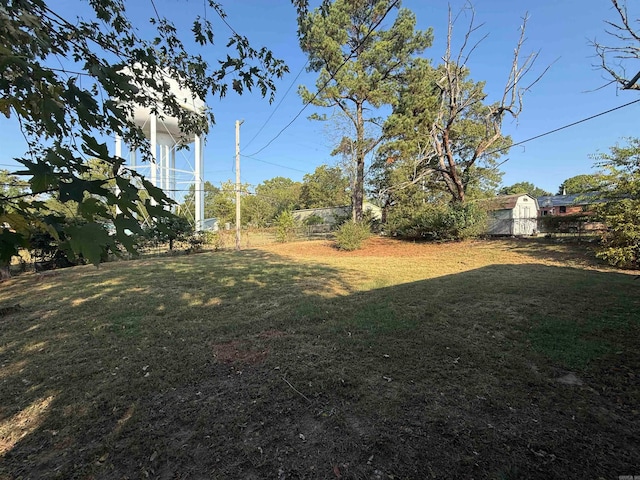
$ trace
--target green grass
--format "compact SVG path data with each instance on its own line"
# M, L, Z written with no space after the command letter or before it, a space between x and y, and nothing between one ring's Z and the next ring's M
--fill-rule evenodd
M329 247L305 254L303 244L150 259L69 269L45 275L23 275L0 285L0 307L20 304L0 318L0 478L336 478L336 468L343 478L502 478L607 478L614 472L633 472L640 447L638 439L640 299L634 276L602 268L581 248L544 242L504 241L433 245L386 242L381 248L350 255ZM561 385L555 379L570 370L585 381L583 388Z

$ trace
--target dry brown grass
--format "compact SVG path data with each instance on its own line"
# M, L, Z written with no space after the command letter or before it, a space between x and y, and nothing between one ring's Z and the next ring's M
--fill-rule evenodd
M407 243L389 239L371 239L361 251L342 253L323 241L264 246L259 249L144 259L16 277L0 287L0 306L10 306L0 318L0 478L337 478L607 478L639 470L640 391L637 340L640 331L638 283L631 274L614 271L594 262L588 251L574 245L522 240L436 244ZM571 370L585 383L581 386L562 385L555 379Z

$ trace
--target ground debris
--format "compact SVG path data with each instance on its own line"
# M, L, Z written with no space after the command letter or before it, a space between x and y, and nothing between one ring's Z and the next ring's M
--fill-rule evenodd
M13 304L15 305L4 306L0 306L0 317L1 317L15 313L21 310L22 308L20 304Z
M563 384L568 385L579 386L583 385L584 382L578 377L573 373L572 374L571 372L556 379L557 382Z

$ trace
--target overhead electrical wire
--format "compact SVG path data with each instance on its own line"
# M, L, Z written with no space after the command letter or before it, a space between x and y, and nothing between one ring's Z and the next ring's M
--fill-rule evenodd
M607 114L627 107L640 102L640 99L635 100L581 119L547 131L512 144L510 146L504 147L487 152L482 156L486 156L505 151L513 147L527 143L549 135L594 119ZM255 154L249 155L241 154L241 157L245 157L260 162L304 173L309 173L306 171L271 162L254 157ZM495 169L510 159L507 159L496 166Z
M381 17L369 31L362 41L352 49L347 57L339 66L333 74L327 79L310 100L306 102L300 110L287 125L280 130L274 137L261 148L250 155L257 155L268 147L286 130L295 122L304 111L319 95L329 84L334 79L337 74L348 62L360 48L368 39L369 37L382 22L391 10L396 7L400 0L395 0L387 9Z
M307 60L287 89L285 93L269 116L258 130L254 136L250 139L244 147L247 148L258 136L269 122L273 116L282 104L284 100L300 76L306 68L309 63L309 60Z
M627 103L607 110L559 127L553 129L507 146L485 153L485 155L490 155L504 151L516 146L532 141L557 132L577 125L607 114L640 102L640 98Z
M484 154L486 156L505 151L515 146L521 145L540 138L594 119L607 114L627 107L640 102L640 99L638 99L627 103L570 123L517 142L508 146L493 150ZM249 155L241 154L241 157L245 157L260 162L304 173L308 173L307 171L260 159L255 157L255 154Z
M251 155L248 155L240 154L241 157L248 158L252 160L271 165L291 170L303 173L308 173L307 171L287 166L273 162L268 161L257 158Z

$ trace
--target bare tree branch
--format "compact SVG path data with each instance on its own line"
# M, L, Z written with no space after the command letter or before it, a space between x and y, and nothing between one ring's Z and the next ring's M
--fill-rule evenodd
M615 41L623 44L613 45L600 43L595 40L591 42L600 60L598 67L605 71L624 90L640 90L640 69L634 74L627 74L624 64L631 60L640 60L640 26L636 27L631 22L628 14L626 0L610 0L619 18L619 23L605 19L605 24L613 29L605 29L605 33ZM635 21L640 24L640 19Z

